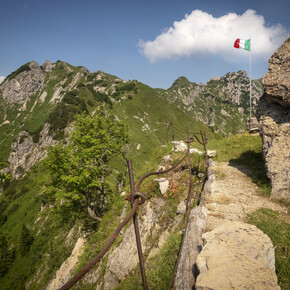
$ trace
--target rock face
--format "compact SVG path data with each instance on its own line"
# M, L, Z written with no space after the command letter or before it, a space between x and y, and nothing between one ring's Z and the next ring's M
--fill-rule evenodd
M254 226L238 222L230 222L221 225L214 230L203 235L203 240L204 246L201 252L197 258L197 266L200 273L196 279L196 290L221 289L280 289L277 283L277 278L275 272L275 267L274 248L272 243L268 236Z
M98 281L96 289L115 289L118 285L137 265L139 261L137 251L136 241L133 223L126 230L123 235L120 243L109 255L105 273L103 281ZM158 238L159 242L158 243L157 248L151 248L148 236L155 237L159 234L160 228L159 220L161 216L166 202L161 198L156 198L147 203L146 208L142 209L139 216L139 223L142 248L143 252L150 250L149 257L155 254L165 243L169 233L168 231L164 231ZM89 277L90 283L95 283L99 275L99 269Z
M191 82L184 77L178 78L168 90L164 93L171 102L177 103L179 107L186 111L190 111L195 115L195 119L200 121L212 128L216 132L224 135L240 133L246 130L245 116L249 115L249 98L250 80L246 72L241 70L237 72L230 72L221 77L214 77L205 84L199 84ZM263 93L263 88L261 80L252 80L252 104L255 109L257 102Z
M17 179L18 178L32 166L37 162L41 160L47 156L47 146L55 146L58 142L52 138L49 134L49 125L50 124L46 123L41 131L39 135L39 139L37 143L33 143L33 137L29 133L25 131L21 131L17 136L15 141L11 147L12 151L9 156L8 160L10 164L10 172L12 177Z
M33 61L21 67L18 71L14 72L15 76L9 80L9 75L2 87L3 98L9 103L25 104L28 100L30 96L34 95L43 85L44 79L44 74L41 69L37 62Z
M84 238L80 237L77 241L73 250L71 254L66 261L62 264L60 268L56 273L55 277L49 284L46 288L46 290L54 290L58 289L66 283L67 283L70 278L72 272L78 261L78 257L80 256L83 251L85 243L85 242Z
M290 198L290 185L289 181L290 163L290 98L289 90L290 84L290 37L284 43L272 56L269 61L269 66L268 71L263 78L263 83L265 88L265 92L258 105L257 114L259 124L260 134L263 140L263 154L268 177L270 178L272 185L272 196L278 198Z
M52 61L46 60L42 65L42 66L46 72L48 72L52 71L55 66L56 65L51 62Z

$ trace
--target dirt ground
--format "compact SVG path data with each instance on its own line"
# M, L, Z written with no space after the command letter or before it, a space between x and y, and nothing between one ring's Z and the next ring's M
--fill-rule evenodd
M212 230L221 224L226 221L238 221L245 222L247 215L260 208L268 208L280 212L284 215L289 217L286 208L268 198L261 195L257 186L251 180L249 176L251 172L246 166L233 166L228 163L215 163L216 178L212 184L211 194L207 199L206 206L208 210L207 226L207 230Z

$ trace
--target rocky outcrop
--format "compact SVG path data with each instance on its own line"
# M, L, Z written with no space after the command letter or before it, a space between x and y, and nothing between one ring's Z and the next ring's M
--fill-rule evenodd
M263 142L263 147L262 149L268 176L272 184L272 196L278 198L286 198L290 199L290 185L289 181L290 175L290 98L289 90L290 84L290 37L284 43L272 56L269 61L269 66L268 71L263 78L263 83L265 88L265 92L258 105L257 114L260 132Z
M41 68L37 62L33 61L23 66L18 70L13 73L9 76L8 76L6 81L1 85L2 93L4 100L11 104L25 104L29 99L33 95L40 90L43 85L44 79L44 74Z
M73 250L71 254L67 259L61 266L59 270L56 273L54 278L49 284L46 288L46 290L54 290L58 289L66 283L67 283L74 269L74 268L77 264L79 256L82 254L84 247L85 243L85 239L81 237L77 240L77 241Z
M56 65L51 62L52 61L47 60L42 64L42 68L43 67L45 72L49 72L52 71L55 66Z
M17 179L32 166L37 162L38 162L47 156L47 147L56 145L58 142L52 138L49 134L49 125L47 122L39 134L39 139L37 143L33 143L33 137L29 133L25 131L21 131L16 138L15 142L11 146L12 150L8 160L10 164L10 172L12 177Z
M284 43L270 58L269 63L268 71L263 78L263 84L265 88L265 93L267 97L268 102L277 103L285 107L290 107L290 96L289 92L290 84L290 36Z
M137 265L139 263L133 223L126 230L122 236L122 240L119 244L109 255L105 273L104 276L103 281L98 281L97 289L115 289L118 285ZM140 219L139 223L142 247L143 252L150 249L149 256L156 254L156 248L152 248L151 248L148 240L148 236L155 237L160 233L160 228L159 220L163 213L163 208L167 202L161 198L154 198L146 204L146 208L140 210ZM96 282L95 278L100 276L97 269L96 272L91 274L87 279L91 282ZM160 249L166 241L166 237L159 236L159 241L157 248ZM168 235L168 231L165 231L166 235Z
M214 230L206 233L202 235L204 247L197 258L197 266L200 273L197 278L195 286L197 290L220 289L280 289L277 283L277 278L275 272L275 263L274 248L272 243L268 236L254 226L238 222L228 222L220 226Z

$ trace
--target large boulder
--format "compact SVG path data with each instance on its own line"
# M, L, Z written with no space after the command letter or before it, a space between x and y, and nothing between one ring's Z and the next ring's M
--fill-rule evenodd
M206 233L202 236L204 246L196 261L198 269L200 273L197 277L195 288L198 290L219 289L280 289L277 283L277 278L275 272L275 264L274 247L269 237L253 225L237 222L229 222L223 224L214 230Z
M284 43L272 56L269 61L269 66L268 71L263 78L263 84L265 88L265 92L258 104L257 115L259 122L259 128L263 143L263 148L262 148L267 174L271 181L272 185L272 196L278 198L290 198L290 185L289 181L290 161L290 98L289 90L290 84L290 37Z

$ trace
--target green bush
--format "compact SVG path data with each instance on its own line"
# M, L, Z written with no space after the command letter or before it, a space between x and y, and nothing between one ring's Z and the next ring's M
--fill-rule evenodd
M26 255L30 249L31 244L33 243L34 239L31 234L29 229L23 224L21 232L19 247L20 254L22 257Z
M7 215L5 215L1 213L0 214L0 226L4 224L7 220Z
M9 269L12 265L15 259L15 249L8 246L8 243L6 238L1 232L0 235L0 277L2 277L7 274L7 273Z
M7 211L7 215L10 215L16 211L20 206L18 203L16 203Z

